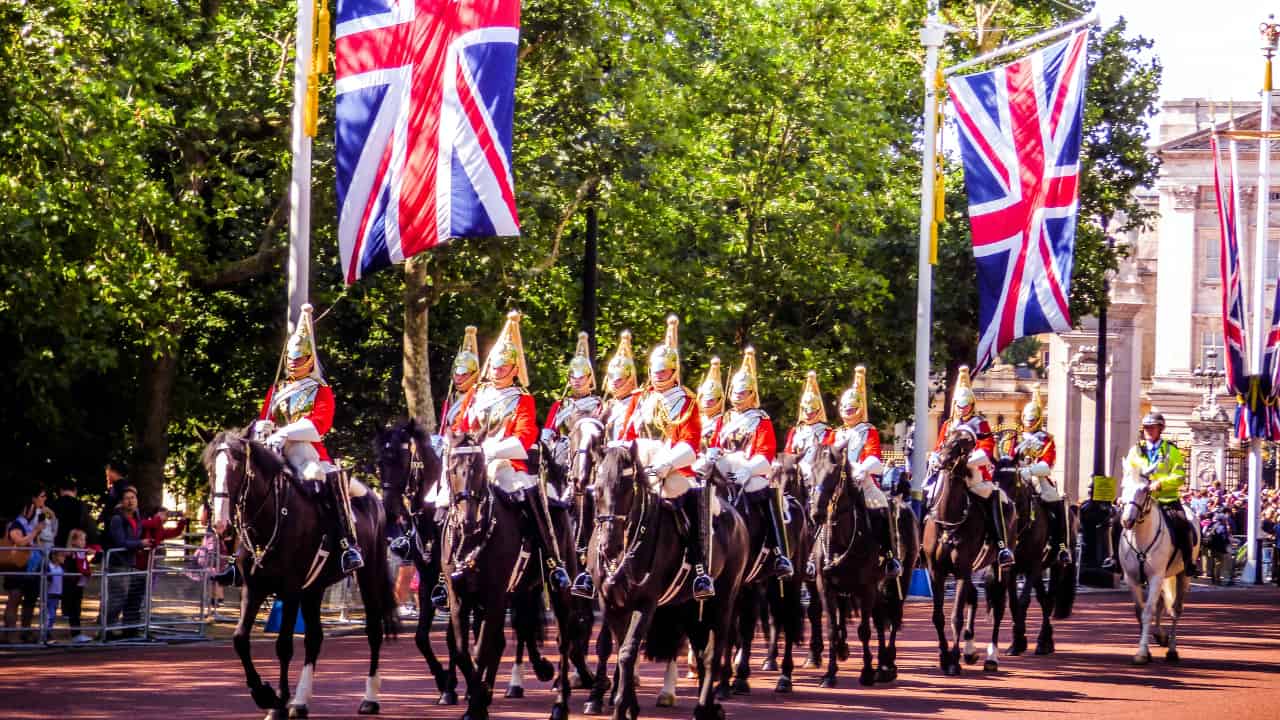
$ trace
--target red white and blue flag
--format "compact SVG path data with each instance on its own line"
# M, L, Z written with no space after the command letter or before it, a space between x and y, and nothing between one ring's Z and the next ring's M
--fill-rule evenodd
M980 335L976 368L987 368L1004 348L1019 337L1069 330L1071 323L1068 306L1078 211L1081 134L1087 59L1087 33L1081 33L995 70L950 79L948 85L957 116L978 277Z
M520 0L339 0L336 26L337 162L338 234L345 282L350 284L373 271L405 259L454 237L519 235L512 170L512 133Z
M1223 332L1225 349L1224 370L1227 386L1232 393L1243 399L1249 391L1250 381L1246 374L1247 343L1244 324L1245 316L1239 244L1236 234L1235 213L1235 166L1231 167L1225 188L1220 177L1219 148L1216 135L1210 134L1210 145L1214 163L1214 185L1220 228L1220 264ZM1252 414L1247 404L1241 403L1237 408L1235 421L1237 438L1247 440L1262 428L1256 423L1263 418Z

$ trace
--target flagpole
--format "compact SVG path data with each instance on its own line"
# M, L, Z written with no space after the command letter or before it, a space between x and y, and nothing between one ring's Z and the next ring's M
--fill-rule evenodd
M1072 32L1078 29L1087 27L1100 23L1100 14L1096 10L1075 21L1051 29L963 62L949 67L944 74L948 76L990 62L994 60Z
M1267 344L1264 332L1264 298L1266 245L1268 241L1270 168L1268 132L1271 128L1272 86L1272 61L1280 35L1280 25L1274 24L1272 15L1261 27L1264 59L1264 78L1261 103L1261 120L1258 157L1257 228L1254 245L1253 330L1254 345L1252 355L1252 374L1261 374ZM1247 559L1242 578L1246 584L1260 581L1258 552L1259 516L1262 468L1262 438L1255 437L1250 441L1248 493Z
M309 294L311 154L313 145L305 126L305 110L307 102L308 78L312 63L313 41L313 4L304 0L297 0L297 29L295 39L295 67L291 124L291 146L292 164L290 185L289 250L287 273L288 299L287 324L291 333L304 303L308 302Z
M928 452L931 351L932 310L931 306L932 284L931 252L934 223L936 168L936 143L938 116L938 55L949 27L938 22L938 0L929 0L928 7L929 14L920 34L926 53L923 77L925 93L921 211L919 236L915 358L914 427L911 466L912 492L920 492L925 479Z

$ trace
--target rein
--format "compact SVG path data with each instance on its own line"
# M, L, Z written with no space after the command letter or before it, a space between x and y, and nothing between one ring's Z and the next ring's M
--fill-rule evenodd
M497 515L494 511L494 493L490 488L480 500L477 516L477 522L483 529L479 540L466 556L455 563L457 569L466 569L473 568L479 555L486 547L496 528ZM461 531L463 540L467 537L466 519L458 509L462 502L473 500L474 496L468 488L452 496L449 512L449 525ZM477 445L450 448L449 455L469 455L482 453L483 449Z
M856 506L851 507L853 520L852 530L846 547L832 556L831 544L838 522L835 518L841 502L844 498L845 487L850 484L850 478L843 464L840 470L840 477L828 503L826 517L820 531L820 535L824 558L830 558L824 565L823 571L838 568L844 562L853 551L859 534L858 512Z
M234 504L234 526L243 543L248 547L253 558L253 564L249 571L250 575L262 566L264 558L271 550L277 540L282 518L288 515L288 508L283 505L286 500L282 500L282 475L278 474L270 481L269 492L273 497L274 505L280 512L272 512L273 522L272 531L266 543L260 546L254 541L250 522L257 520L267 505L267 500L263 500L251 517L248 511L248 500L256 475L252 459L252 444L245 439L244 482ZM220 449L231 452L230 446L225 443ZM228 495L225 493L215 493L215 497Z
M635 557L641 547L647 532L651 511L657 505L651 501L649 489L641 484L642 474L632 466L627 472L631 472L633 488L640 500L638 504L634 502L630 513L626 515L614 514L597 514L596 519L596 533L606 529L613 531L616 522L626 521L623 531L623 544L617 560L605 556L601 545L600 559L611 580L627 568L628 561Z
M1128 533L1122 533L1122 536L1135 553L1139 569L1139 584L1145 584L1148 580L1146 570L1146 561L1148 553L1160 539L1165 529L1165 523L1162 514L1156 513L1160 515L1156 532L1151 541L1145 548L1139 549L1131 538L1136 537L1136 527L1144 522L1145 518L1150 514L1153 503L1153 498L1149 494L1145 501L1140 504L1132 500L1125 503L1125 508L1131 505L1138 508L1138 516L1135 520L1133 529Z

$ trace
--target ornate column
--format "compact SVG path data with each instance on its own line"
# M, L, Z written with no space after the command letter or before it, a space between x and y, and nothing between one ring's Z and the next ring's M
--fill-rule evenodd
M1156 316L1158 331L1156 336L1155 371L1157 378L1175 375L1186 376L1195 365L1192 358L1193 339L1191 321L1194 301L1195 235L1194 214L1198 189L1195 185L1165 185L1160 188L1160 217L1158 229L1160 244L1157 273Z

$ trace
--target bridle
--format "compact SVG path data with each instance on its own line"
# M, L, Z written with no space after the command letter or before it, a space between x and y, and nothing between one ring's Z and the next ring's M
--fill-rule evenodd
M412 434L402 429L397 431L397 437L384 444L384 450L398 444L401 451L407 450L409 457L404 476L404 485L398 510L403 511L405 502L408 502L408 518L415 548L423 559L428 559L428 548L423 544L420 524L427 509L422 502L421 493L427 482L425 463L420 453L420 444ZM403 456L397 452L394 458L383 456L383 463L393 462L399 465ZM403 437L408 434L408 438Z
M248 511L248 502L256 474L252 458L252 442L241 438L244 448L244 463L243 481L231 509L231 523L242 544L248 548L254 561L248 573L253 574L263 563L264 558L273 548L278 538L282 518L288 515L287 501L288 483L283 481L283 473L278 473L270 482L268 492L279 512L272 512L273 523L271 533L264 545L258 545L253 536L251 522L256 520L267 507L268 499L264 500L251 515ZM218 452L230 455L233 450L230 443L224 441L219 445ZM225 490L219 491L215 488L213 495L214 502L224 497L230 500L230 493Z
M497 515L494 511L494 494L488 487L488 482L481 477L484 492L478 496L470 490L469 483L456 493L451 490L451 502L447 521L450 528L455 528L462 533L462 538L466 539L468 535L475 535L474 530L478 525L481 534L467 555L455 563L455 570L464 570L474 568L479 554L483 551L496 528ZM451 461L454 456L484 455L481 445L468 444L449 448L444 462L451 481L455 475ZM468 520L460 508L463 502L479 501L476 510L476 521L470 528L472 532L468 532ZM476 463L472 460L468 465L468 473L475 472Z
M610 581L627 568L627 562L637 554L647 534L652 509L657 507L650 496L649 489L643 485L643 474L636 466L633 456L627 455L627 467L619 471L619 480L632 483L633 499L628 514L608 513L598 513L595 518L596 522L595 535L606 531L612 536L618 523L624 522L622 546L616 558L606 556L603 538L594 538L598 548L598 557ZM611 511L615 502L616 493L609 493ZM593 482L596 474L596 468L593 468ZM640 502L634 502L636 496Z
M824 519L818 530L816 541L820 546L820 557L831 559L823 563L822 571L832 570L843 564L854 551L860 532L858 507L855 503L850 506L853 521L847 544L842 550L832 553L832 545L835 529L840 525L836 517L845 497L846 487L850 488L850 492L857 491L853 488L848 466L841 451L842 461L839 463L835 485L828 500ZM820 503L824 482L816 482L811 492L810 500L811 514Z
M1156 532L1145 548L1138 548L1131 538L1136 536L1135 528L1142 524L1147 516L1151 514L1154 503L1154 498L1148 490L1140 503L1135 499L1128 500L1123 505L1124 509L1130 506L1137 508L1138 514L1130 528L1126 528L1131 534L1120 533L1122 537L1134 551L1139 570L1139 584L1146 583L1146 563L1147 555L1160 539L1165 529L1165 524L1162 515L1159 520Z
M942 494L950 488L945 486L937 491L937 495L929 514L933 521L942 531L939 539L943 543L950 543L952 531L962 526L968 521L972 503L968 492L961 493L963 505L960 518L954 521L944 520L941 515L946 509L942 502ZM968 453L962 451L957 453L955 459L949 459L945 468L947 486L955 483L957 477L961 477L961 468L964 463ZM976 448L976 437L973 444ZM971 447L967 452L973 452ZM962 471L967 473L967 467Z

